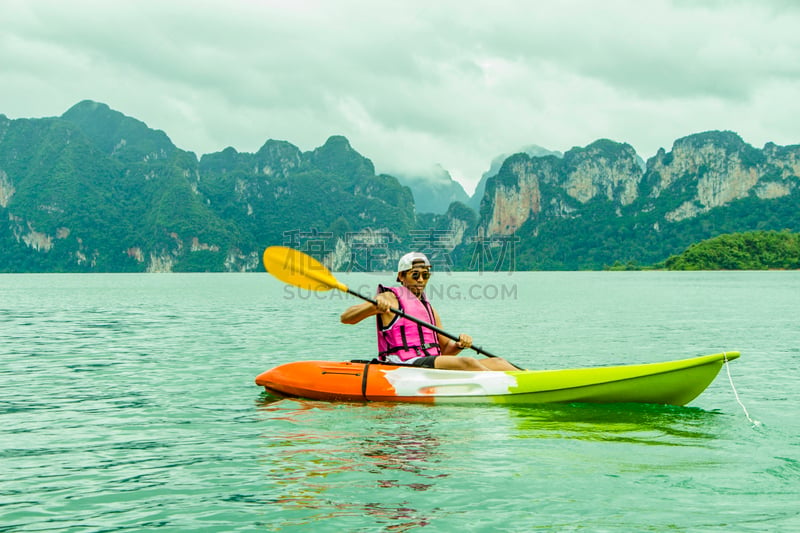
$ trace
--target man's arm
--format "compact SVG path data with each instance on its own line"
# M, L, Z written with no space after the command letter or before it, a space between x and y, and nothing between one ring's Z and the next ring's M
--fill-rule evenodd
M384 325L390 322L394 314L387 310L391 307L397 307L398 304L396 296L391 291L379 293L376 297L377 305L367 302L351 306L342 313L340 317L341 322L347 324L356 324L368 317L378 314L383 314Z
M376 306L369 302L366 302L354 305L345 310L340 317L341 322L345 324L355 324L370 316L372 316L378 313Z

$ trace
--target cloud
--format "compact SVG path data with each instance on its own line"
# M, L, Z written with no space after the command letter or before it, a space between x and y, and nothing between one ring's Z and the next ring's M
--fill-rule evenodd
M4 58L0 111L14 118L58 115L80 100L92 98L165 131L178 146L202 154L232 146L241 151L255 151L269 138L288 140L305 150L314 149L335 133L347 136L356 150L373 160L379 172L425 173L439 163L470 191L496 155L531 143L562 151L605 137L632 144L645 159L682 136L709 129L733 129L754 145L800 143L797 96L800 92L800 9L792 1L686 1L580 0L546 3L519 0L408 2L233 0L128 0L106 1L4 0L0 5L0 52Z

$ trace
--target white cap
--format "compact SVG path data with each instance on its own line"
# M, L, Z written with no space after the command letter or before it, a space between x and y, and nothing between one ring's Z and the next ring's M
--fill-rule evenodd
M431 266L430 262L425 254L418 252L411 252L401 257L398 264L398 273L406 271L412 269L414 261L420 261L424 262L424 266L429 267Z

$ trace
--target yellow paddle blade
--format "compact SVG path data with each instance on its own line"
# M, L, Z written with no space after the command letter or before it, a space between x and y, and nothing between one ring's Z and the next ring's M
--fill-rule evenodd
M267 272L284 282L306 290L321 291L336 289L347 292L347 286L338 281L323 264L305 253L284 246L273 246L265 249L263 256L264 265Z

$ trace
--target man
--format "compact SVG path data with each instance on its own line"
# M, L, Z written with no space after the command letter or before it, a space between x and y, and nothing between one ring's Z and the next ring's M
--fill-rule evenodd
M413 252L403 256L398 263L397 281L401 283L401 287L386 287L379 285L376 301L377 305L367 302L352 306L342 313L341 321L346 324L355 324L370 316L377 315L378 359L384 362L404 364L428 368L477 371L496 370L505 371L518 369L502 358L493 358L478 360L471 357L455 355L472 345L472 340L469 335L461 334L457 342L420 325L410 319L397 315L388 309L392 308L399 309L410 315L441 328L441 321L438 314L425 297L424 291L431 275L431 264L423 253Z

